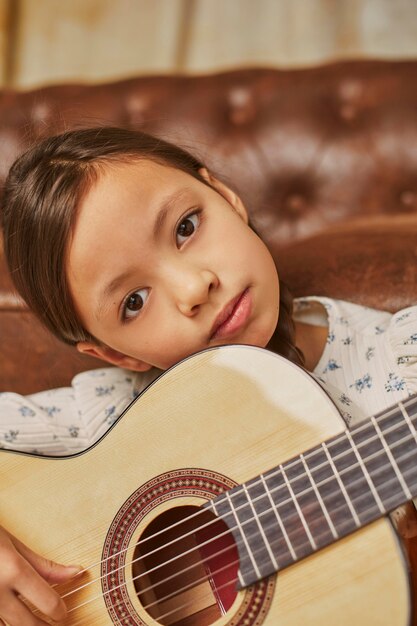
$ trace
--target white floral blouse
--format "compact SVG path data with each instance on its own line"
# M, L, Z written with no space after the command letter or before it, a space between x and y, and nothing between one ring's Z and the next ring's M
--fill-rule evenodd
M314 373L336 403L348 424L368 415L374 414L417 391L417 306L409 307L393 315L346 302L324 298L311 297L295 300L295 318L310 323L328 326L327 344ZM158 370L138 374L116 368L105 368L79 374L73 379L71 387L42 392L25 397L14 393L0 393L0 447L11 449L58 456L77 452L91 445L106 432L127 405L159 374Z
M409 307L394 314L364 307L348 302L326 298L311 297L295 300L294 318L302 321L328 326L328 334L325 348L314 372L336 404L348 425L352 424L363 418L377 413L417 392L417 306Z

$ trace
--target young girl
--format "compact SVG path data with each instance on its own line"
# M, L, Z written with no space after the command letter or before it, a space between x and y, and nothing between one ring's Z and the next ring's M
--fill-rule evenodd
M35 394L26 398L13 394L0 395L0 444L5 448L55 455L71 454L93 444L111 425L124 408L159 373L186 356L209 347L235 343L263 346L278 352L314 373L337 403L348 423L376 412L417 391L417 307L411 307L395 315L325 298L309 298L293 302L286 288L280 284L275 264L265 245L249 225L247 210L237 194L215 177L197 159L177 147L144 134L120 129L106 128L70 132L42 142L20 158L12 168L5 186L3 217L6 255L15 284L22 297L48 328L63 341L116 367L78 374L70 388ZM45 623L34 616L16 594L22 595L53 620L65 617L65 605L51 586L76 574L82 568L51 563L30 550L4 529L0 529L0 618L12 626Z

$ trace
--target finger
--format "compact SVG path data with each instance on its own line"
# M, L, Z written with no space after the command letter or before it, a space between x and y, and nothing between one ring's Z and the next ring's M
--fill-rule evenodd
M45 626L46 622L34 615L16 595L11 592L9 592L2 596L1 617L2 619L0 623L10 626Z
M19 540L13 537L13 542L17 550L48 583L62 583L67 581L79 573L83 569L82 566L76 565L62 565L39 555L33 551Z
M66 616L67 612L66 605L57 592L53 590L41 575L37 573L27 561L23 561L20 575L14 585L14 590L21 595L46 616L55 621L62 621Z

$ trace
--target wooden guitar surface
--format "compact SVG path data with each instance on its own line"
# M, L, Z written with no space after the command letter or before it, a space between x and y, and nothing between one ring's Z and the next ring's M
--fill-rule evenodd
M156 620L142 606L156 597L152 590L144 594L145 601L140 602L135 591L131 564L136 542L166 515L169 520L182 507L198 507L220 491L241 483L344 430L344 423L331 401L308 374L279 357L256 347L230 346L201 353L186 360L163 375L138 398L101 441L86 452L69 458L49 459L2 451L0 457L1 523L36 551L62 563L80 563L88 570L60 591L70 610L66 626L146 625L167 624L191 625L272 626L326 625L351 626L406 626L410 621L410 597L408 573L398 538L388 518L383 518L246 590L239 591L230 608L222 616L208 606L213 600L208 583L194 596L185 593L180 603L189 607L172 611L172 598L162 596L160 614L169 616Z

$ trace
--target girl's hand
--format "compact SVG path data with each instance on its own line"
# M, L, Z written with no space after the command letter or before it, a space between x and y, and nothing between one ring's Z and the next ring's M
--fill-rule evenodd
M64 620L67 613L65 604L58 594L51 588L50 584L65 582L82 570L81 566L65 566L46 559L35 553L0 526L0 624L6 623L10 626L39 626L47 623L32 612L19 597L17 593L22 596L49 618L57 622Z

